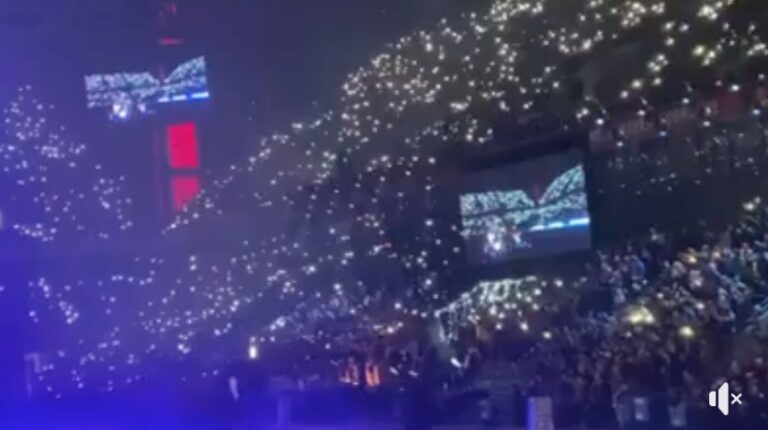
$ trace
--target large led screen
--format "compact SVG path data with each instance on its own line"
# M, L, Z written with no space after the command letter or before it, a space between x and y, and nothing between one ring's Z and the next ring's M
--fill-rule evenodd
M197 57L180 64L166 76L159 77L148 71L140 72L124 72L88 75L85 79L87 102L89 108L98 108L107 109L111 118L115 120L126 120L138 115L145 115L153 113L158 105L208 99L209 94L206 70L206 62L204 57Z
M462 233L466 241L468 258L471 263L491 263L511 259L537 257L586 249L591 246L590 220L588 209L582 154L579 150L545 156L509 166L475 173L464 179L461 189L460 206L463 229Z

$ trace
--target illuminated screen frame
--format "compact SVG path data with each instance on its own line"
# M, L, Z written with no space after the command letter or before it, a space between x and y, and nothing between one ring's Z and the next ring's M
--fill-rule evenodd
M493 263L524 258L541 257L588 249L592 246L591 218L590 214L583 153L578 150L567 150L521 161L508 165L473 173L463 181L459 195L460 213L462 229L461 234L465 241L469 264ZM539 189L538 196L531 196L534 183Z

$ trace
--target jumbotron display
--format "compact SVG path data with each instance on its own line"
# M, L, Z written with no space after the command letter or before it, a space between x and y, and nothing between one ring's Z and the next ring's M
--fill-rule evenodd
M206 62L204 57L197 57L178 65L171 73L161 79L148 72L121 72L117 73L88 75L85 79L87 102L89 108L103 108L108 110L110 118L114 120L128 120L135 116L141 116L153 113L157 105L208 99L209 94L206 71Z
M462 234L466 241L468 258L471 263L490 263L510 259L537 257L585 249L591 247L590 221L581 152L576 150L535 159L508 167L494 169L472 175L462 188L467 191L460 196L461 213L463 228Z

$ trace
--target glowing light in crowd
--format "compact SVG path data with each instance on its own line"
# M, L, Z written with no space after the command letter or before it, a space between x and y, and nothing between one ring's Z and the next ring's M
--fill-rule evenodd
M689 325L685 325L680 327L679 332L680 336L686 338L692 338L695 336L695 332L693 328Z
M655 323L656 319L649 309L643 306L630 310L627 315L627 322L633 325L651 325Z
M248 349L248 358L251 360L255 360L259 358L260 353L258 344L257 344L255 339L252 338Z

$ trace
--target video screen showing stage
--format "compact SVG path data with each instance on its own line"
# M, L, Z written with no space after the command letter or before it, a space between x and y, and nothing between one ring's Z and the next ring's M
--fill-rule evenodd
M586 249L591 246L590 218L588 208L582 153L575 150L542 157L505 167L497 168L470 175L461 187L460 206L463 229L462 234L466 240L468 258L471 264L496 262L512 259L538 257Z
M210 97L206 72L206 59L201 56L179 63L165 76L159 76L149 71L123 71L114 73L89 75L85 77L87 103L89 108L107 109L110 120L119 121L126 121L133 118L154 114L159 105L205 100Z

